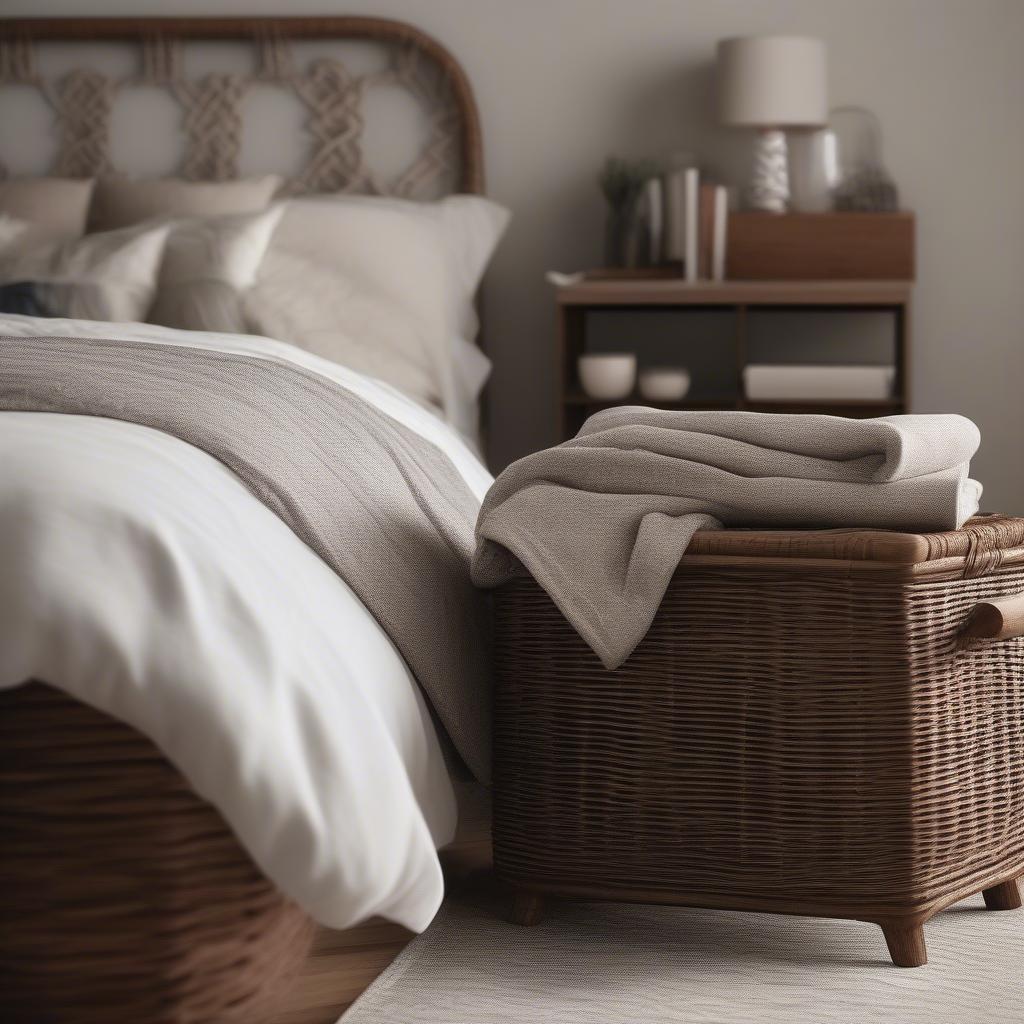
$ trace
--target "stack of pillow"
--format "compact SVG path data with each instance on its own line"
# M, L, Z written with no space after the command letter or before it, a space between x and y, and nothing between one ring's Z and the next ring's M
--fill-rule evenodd
M479 327L474 308L474 293L509 218L506 210L482 197L459 195L431 203L385 198L336 195L273 201L282 182L274 175L228 182L37 179L0 181L0 311L107 321L148 321L182 329L263 334L283 340L389 383L422 404L436 410L467 436L475 436L477 400L490 365L473 342Z

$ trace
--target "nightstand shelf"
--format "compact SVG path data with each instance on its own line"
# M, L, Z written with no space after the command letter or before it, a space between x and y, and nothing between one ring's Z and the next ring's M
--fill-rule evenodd
M911 281L736 281L687 283L679 279L589 279L557 290L559 333L559 421L562 439L572 436L592 412L619 405L639 404L671 409L720 410L809 413L869 417L901 413L909 410L909 338ZM793 312L883 312L893 315L895 382L893 397L879 400L761 401L745 398L741 373L747 364L748 314L767 310ZM588 313L673 311L683 316L692 311L726 313L734 317L731 333L733 390L726 394L700 392L699 386L681 402L650 402L635 394L616 402L591 400L580 388L576 367L578 356L587 351L587 319Z

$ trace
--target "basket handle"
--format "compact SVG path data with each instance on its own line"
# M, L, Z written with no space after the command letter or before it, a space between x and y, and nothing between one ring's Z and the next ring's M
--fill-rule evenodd
M979 603L972 609L961 632L961 637L969 638L1000 640L1024 636L1024 593L1013 596Z

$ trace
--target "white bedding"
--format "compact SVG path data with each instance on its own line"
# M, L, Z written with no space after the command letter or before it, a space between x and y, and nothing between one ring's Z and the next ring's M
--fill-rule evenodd
M221 463L167 434L118 421L34 413L0 414L0 688L40 678L138 728L153 739L199 793L216 805L263 871L321 923L342 929L376 913L419 931L430 921L442 899L442 879L435 851L455 834L455 799L436 733L416 683L393 644L352 591ZM492 478L451 429L394 390L288 345L250 336L186 333L155 327L0 315L0 334L124 337L292 360L336 380L439 446L481 499Z

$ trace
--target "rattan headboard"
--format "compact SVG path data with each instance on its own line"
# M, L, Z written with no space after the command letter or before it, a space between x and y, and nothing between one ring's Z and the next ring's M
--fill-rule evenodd
M83 177L115 172L138 173L118 160L114 123L128 100L157 93L165 109L161 140L176 132L180 152L162 172L196 180L227 180L243 174L273 171L285 174L290 193L344 191L429 198L455 191L482 192L483 164L479 119L470 85L460 65L439 43L412 26L384 19L353 17L266 18L8 19L0 23L0 118L5 121L6 148L0 154L2 175L43 174ZM381 170L368 155L373 99L399 92L412 101L416 113L397 120L408 127L417 118L415 149ZM275 166L245 166L247 116L262 118L287 93L296 108L291 139L277 146L277 156L291 158ZM49 151L36 167L16 167L18 124L32 104L49 120ZM233 58L225 69L189 55L211 45L231 45L246 52L241 63ZM357 43L379 51L377 64L325 52L326 43ZM115 71L103 46L113 44L130 51L130 63ZM392 117L375 137L393 151L397 134ZM2 106L5 94L21 105L16 117ZM265 112L253 111L259 99Z

